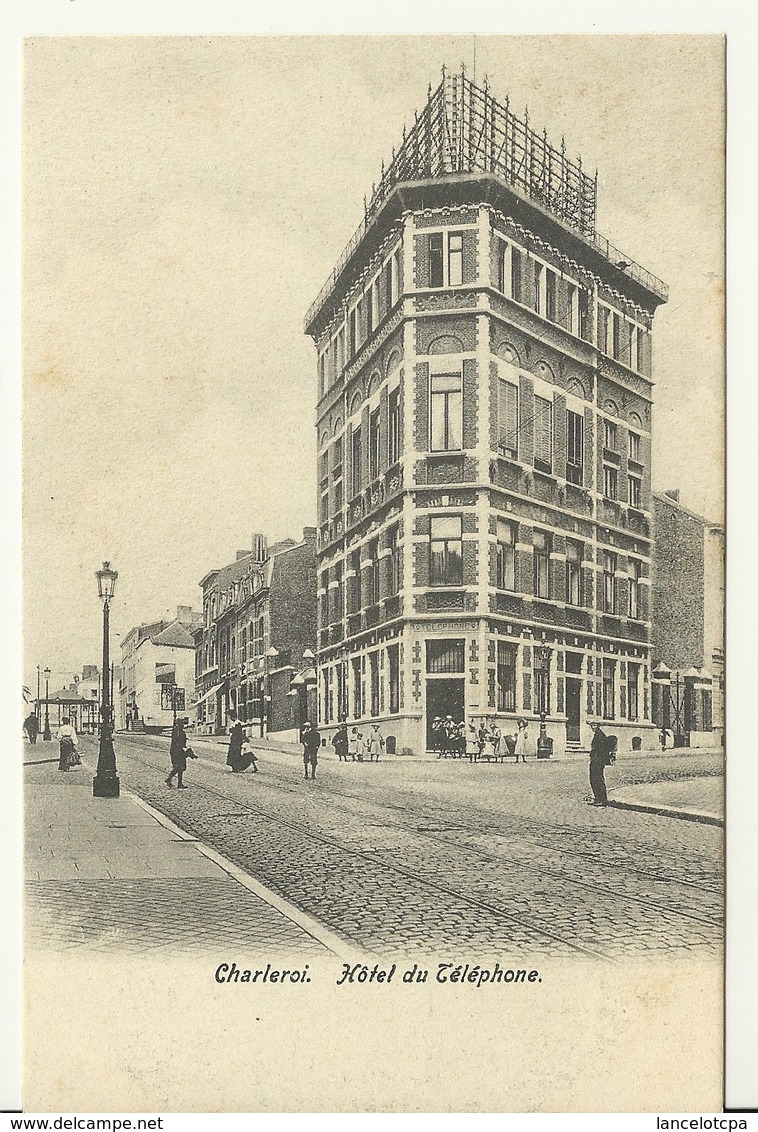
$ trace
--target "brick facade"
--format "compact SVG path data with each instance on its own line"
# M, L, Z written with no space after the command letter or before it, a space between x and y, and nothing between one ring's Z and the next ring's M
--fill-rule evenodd
M598 717L626 750L635 736L646 746L656 742L650 717L651 436L650 332L655 308L666 300L663 284L645 285L646 273L627 278L591 245L513 195L498 178L470 176L454 184L441 175L421 192L408 183L396 189L342 263L333 287L311 311L307 328L319 347L349 324L351 308L392 273L386 264L403 264L393 301L320 396L317 412L318 460L341 444L346 460L344 505L320 517L317 558L324 591L337 596L322 606L318 627L320 725L329 733L340 719L363 728L375 719L398 752L416 753L434 744L434 717L452 715L457 720L495 719L510 734L521 714L531 719L534 737L541 708L556 755L588 744L589 722ZM345 585L356 553L361 561L360 606ZM387 361L387 326L404 347ZM377 435L371 421L379 420L380 459L371 454ZM373 562L377 545L385 565L383 573ZM383 462L389 444L397 460ZM374 386L360 376L376 373Z

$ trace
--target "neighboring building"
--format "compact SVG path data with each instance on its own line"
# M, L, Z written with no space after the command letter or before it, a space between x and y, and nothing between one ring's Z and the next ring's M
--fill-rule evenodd
M220 733L226 730L229 710L235 710L251 731L285 732L295 728L299 697L288 695L292 680L300 674L303 654L316 648L316 528L304 528L302 541L286 540L268 547L264 535L254 534L251 550L238 551L235 562L206 574L200 583L203 591L203 622L194 632L196 654L197 722L204 731Z
M119 686L119 708L117 727L129 730L161 730L172 725L175 712L184 716L188 713L194 696L195 665L193 629L202 622L202 614L195 612L188 606L178 606L176 617L173 621L161 620L131 628L122 641L122 674Z
M328 733L338 720L379 720L397 752L417 753L435 745L435 718L492 719L511 734L518 718L544 719L556 754L587 747L591 720L620 737L620 750L656 743L650 708L651 428L653 315L667 297L666 285L611 246L594 228L597 182L566 156L462 74L444 77L379 181L361 225L304 320L317 348L318 509L320 721Z
M654 495L655 519L655 551L653 581L653 717L655 724L673 731L677 744L699 746L724 743L724 605L725 601L724 528L681 506L677 490Z
M97 665L83 665L81 676L75 674L71 684L51 693L48 703L51 728L60 726L63 716L69 717L79 733L96 733L99 728L101 695L101 671ZM121 667L112 665L112 688L117 687L121 679ZM42 697L38 713L42 726L44 724L45 701Z

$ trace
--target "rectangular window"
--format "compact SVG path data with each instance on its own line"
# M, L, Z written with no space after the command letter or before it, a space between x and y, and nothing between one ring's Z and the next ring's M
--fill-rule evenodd
M541 314L544 310L545 305L543 297L544 281L545 271L543 265L535 261L534 266L534 280L533 307L536 313Z
M612 314L612 350L614 359L620 360L621 350L621 326L622 320L620 315L615 310Z
M568 539L567 544L566 571L566 603L577 607L581 605L581 570L583 554L583 544Z
M377 651L373 651L369 655L370 695L370 712L372 717L378 716L380 708L379 685L379 670L378 663L379 657Z
M636 328L635 336L636 344L636 363L635 367L638 372L642 372L644 361L644 345L645 331L640 328Z
M320 355L318 364L319 380L319 396L323 398L326 387L326 354L325 352Z
M617 554L610 552L603 552L603 609L605 613L616 614L617 592L616 578L617 564Z
M553 436L553 401L535 395L534 402L534 464L536 468L548 472L552 472Z
M567 415L567 468L566 477L569 482L579 485L583 483L584 447L584 418L582 414L568 410Z
M352 661L353 703L353 714L355 718L360 718L363 714L362 680L361 677L361 657L354 657Z
M567 328L572 334L576 334L578 329L578 289L576 285L567 282Z
M320 506L320 521L322 524L327 522L329 518L329 501L328 492L321 495Z
M518 302L522 302L523 298L522 291L522 251L515 247L511 247L511 297Z
M369 572L369 585L368 604L373 605L379 602L380 598L380 566L378 540L373 540L369 546L370 569Z
M376 479L380 472L381 447L380 426L380 409L376 408L370 415L369 422L369 443L370 477L372 481Z
M516 526L511 522L498 518L497 523L497 588L504 590L515 591L515 564Z
M390 595L396 594L400 591L402 582L401 573L401 561L399 541L399 528L396 526L390 530L388 538L390 553Z
M615 680L616 662L611 660L603 659L602 666L602 711L604 719L611 720L615 718Z
M341 479L334 484L334 506L335 514L339 514L343 507L343 484Z
M361 564L361 553L358 549L350 555L349 563L351 571L353 575L351 589L350 612L355 613L359 612L362 607Z
M349 313L348 326L348 341L349 357L351 358L355 355L357 347L357 308L353 308Z
M609 450L614 452L618 452L618 431L616 423L606 419L603 423L604 433L604 447Z
M444 284L444 264L443 241L443 233L431 233L428 238L429 242L428 246L429 262L429 285L431 288L442 287Z
M376 328L381 320L379 298L379 282L377 278L373 283L370 290L371 302L370 301L371 314L370 319L371 327Z
M507 274L508 268L508 244L501 239L497 239L498 268L498 274L497 285L499 290L503 293L507 293L508 278Z
M550 537L546 532L535 531L533 536L534 556L534 595L540 598L550 598Z
M334 570L336 585L334 589L334 596L333 621L341 621L343 617L344 613L343 567L341 561L335 565Z
M383 269L383 273L386 307L386 314L390 311L394 305L395 296L393 294L393 276L392 261L388 260Z
M400 669L399 664L399 645L392 645L387 647L389 694L389 712L396 715L399 711Z
M361 429L357 428L352 434L351 451L351 474L352 490L353 496L357 495L362 489L362 458Z
M498 432L498 444L500 451L515 458L518 454L518 387L510 381L500 379L499 383Z
M628 584L628 616L633 619L638 619L640 615L639 606L640 579L642 575L642 565L638 560L629 559Z
M515 712L516 708L516 646L498 640L497 653L497 711Z
M585 289L580 287L578 298L578 326L579 336L586 341L589 341L591 334L591 294Z
M608 465L604 465L604 493L605 497L611 500L618 500L618 469Z
M555 272L546 268L545 275L545 309L546 317L553 322L557 322L557 280Z
M448 674L463 673L465 669L465 639L460 639L446 640L427 640L426 645L426 671L430 674Z
M430 519L430 585L435 586L457 586L462 584L462 520L460 516L437 516Z
M542 655L536 658L534 671L535 685L535 696L537 711L541 714L549 715L551 708L550 663L550 651L546 650Z
M460 286L463 282L463 236L459 233L450 233L448 239L448 264L449 286Z
M639 463L640 461L640 445L641 437L637 434L629 431L629 459Z
M430 420L431 426L430 445L431 451L443 451L460 450L462 446L462 376L459 372L432 374L430 378Z
M389 464L391 468L400 459L401 449L400 392L399 387L390 392L389 397L388 425L389 429Z
M371 286L364 297L365 313L366 337L370 336L373 331L374 327L373 290Z
M631 507L639 509L641 505L641 479L633 475L628 475L628 502Z
M636 722L639 718L639 676L640 664L629 662L627 666L627 705L628 719Z

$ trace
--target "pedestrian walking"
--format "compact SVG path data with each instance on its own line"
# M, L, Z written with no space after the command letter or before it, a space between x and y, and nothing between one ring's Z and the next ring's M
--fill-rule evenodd
M528 726L527 721L522 718L518 720L515 742L515 762L518 764L520 758L523 763L526 761L527 737Z
M607 791L604 776L605 767L615 760L612 751L613 740L603 732L598 723L594 722L590 724L593 733L590 750L589 773L589 780L593 795L592 805L605 807L608 803L607 798Z
M252 766L254 772L258 772L256 755L251 749L244 749L247 739L244 729L235 712L229 712L229 718L234 722L230 731L227 761L227 765L231 767L232 773L240 773Z
M369 757L369 761L379 761L381 752L385 745L385 741L380 732L379 724L373 722L372 728L367 740L366 746Z
M347 728L344 724L340 724L337 729L333 737L332 742L334 749L338 756L339 761L348 761L348 746L349 744Z
M349 738L349 751L352 761L364 761L365 746L362 734L358 731L357 727L354 727Z
M81 765L81 760L78 753L78 738L75 728L71 725L69 716L64 716L56 737L59 741L59 758L58 771L67 771L73 767Z
M166 785L171 788L173 777L177 776L177 789L187 789L183 781L183 776L186 771L187 759L197 757L187 745L187 737L184 725L189 721L185 718L177 718L173 725L170 746L170 753L172 769L166 780Z
M303 747L304 775L305 779L309 778L308 770L310 765L312 779L316 778L316 769L318 760L317 756L321 743L321 737L319 732L316 727L307 722L303 728L301 740Z
M35 745L39 729L39 722L36 714L33 710L24 721L23 727L27 734L30 744Z

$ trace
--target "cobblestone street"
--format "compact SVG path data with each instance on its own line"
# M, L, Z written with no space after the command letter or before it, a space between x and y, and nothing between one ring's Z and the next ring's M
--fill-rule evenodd
M680 951L711 953L722 941L722 830L718 827L625 809L588 807L585 762L472 765L466 761L354 763L340 764L324 755L316 782L302 780L302 764L294 753L260 750L260 774L230 775L222 746L197 742L198 760L190 765L187 791L168 790L163 781L168 764L166 739L118 735L117 754L122 783L191 834L357 948L386 957L445 951L456 945L474 944L478 954L516 961L535 955L587 957L661 956ZM671 780L719 779L720 759L716 754L673 754L621 760L607 774L609 788Z

